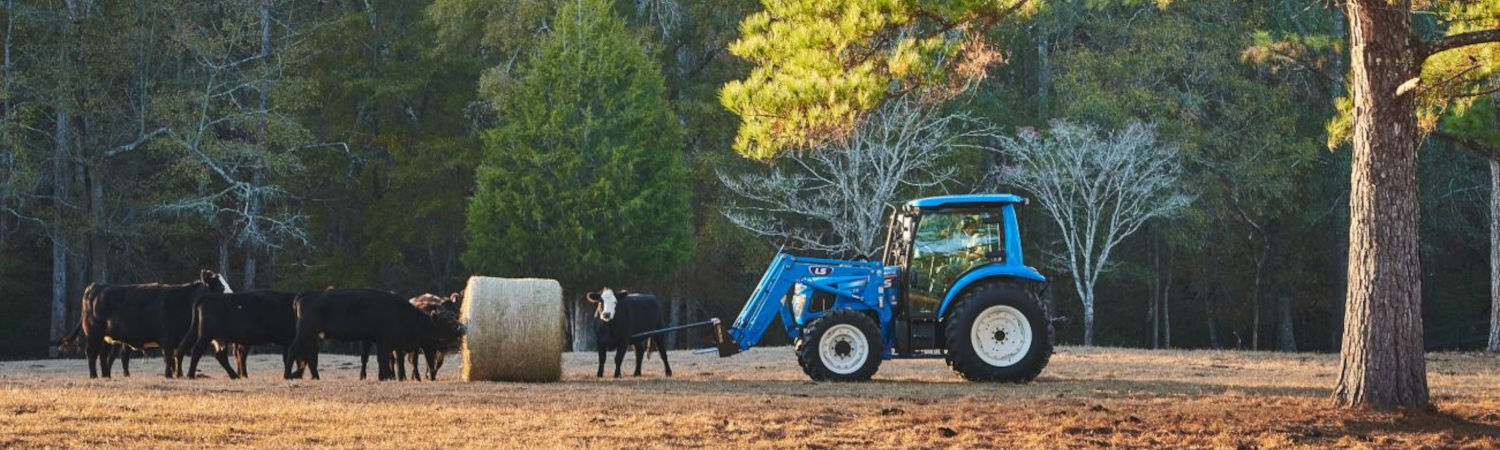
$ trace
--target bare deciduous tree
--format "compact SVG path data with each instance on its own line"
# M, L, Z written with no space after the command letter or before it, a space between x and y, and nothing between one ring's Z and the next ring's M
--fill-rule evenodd
M1177 183L1182 171L1176 148L1158 143L1153 126L1133 123L1116 132L1104 133L1095 127L1057 120L1045 135L1027 128L1014 137L1002 138L998 150L1012 163L1000 167L994 175L1000 182L1012 184L1030 193L1055 221L1060 229L1066 252L1061 256L1070 272L1084 311L1085 345L1093 345L1095 286L1100 274L1106 270L1111 251L1124 239L1134 233L1149 219L1170 215L1193 200L1178 189Z
M780 156L771 169L746 173L718 173L723 184L742 199L726 206L721 212L736 225L764 237L785 241L794 248L840 256L877 256L882 249L887 204L901 200L900 196L935 190L955 179L955 168L942 163L958 148L979 148L980 139L993 136L993 129L982 121L966 114L941 111L937 106L914 98L893 100L875 112L846 140L821 148Z
M186 153L199 186L197 194L167 202L159 209L200 215L214 224L225 238L220 244L220 271L227 272L228 240L232 240L245 250L244 288L253 289L258 252L291 241L307 243L303 225L305 218L299 208L285 207L292 196L274 180L278 177L302 172L303 168L297 151L321 145L308 145L310 135L291 114L294 108L305 106L292 100L300 97L295 90L308 88L306 82L285 75L285 65L301 57L299 46L314 25L275 20L271 0L240 3L247 13L239 22L225 22L215 28L196 27L191 18L180 20L174 38L187 52L194 64L187 67L187 83L173 100L169 141ZM279 104L270 104L270 95L279 90ZM272 23L280 25L274 34Z

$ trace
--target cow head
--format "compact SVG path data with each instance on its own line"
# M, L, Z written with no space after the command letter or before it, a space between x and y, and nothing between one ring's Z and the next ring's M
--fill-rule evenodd
M462 303L463 300L461 292L452 292L447 298L442 301L442 304L445 308L455 312L461 311Z
M598 292L590 292L585 295L586 299L596 304L596 311L595 316L604 322L609 322L614 318L618 301L615 292L607 287L605 287Z
M455 338L466 334L466 328L462 323L459 310L450 300L430 294L423 294L409 300L411 304L427 315L435 329L446 338Z
M232 293L234 292L223 276L208 269L203 269L200 273L200 282L211 291L217 293Z

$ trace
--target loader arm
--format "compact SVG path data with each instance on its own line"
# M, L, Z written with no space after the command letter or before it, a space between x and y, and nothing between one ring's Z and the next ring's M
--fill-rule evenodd
M784 300L799 283L809 289L835 295L837 307L874 310L883 305L880 275L882 264L874 261L851 261L800 257L778 252L734 323L718 339L720 356L729 356L749 349L757 345L776 317L780 316L787 335L794 339L800 336L800 324L810 316L814 317L822 313L793 310L795 306Z

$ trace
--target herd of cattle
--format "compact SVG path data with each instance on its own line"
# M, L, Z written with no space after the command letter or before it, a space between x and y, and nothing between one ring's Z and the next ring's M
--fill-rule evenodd
M195 377L201 356L212 346L214 357L232 379L247 376L246 361L252 345L280 345L285 379L301 378L305 371L318 380L318 352L324 338L360 344L362 349L360 379L364 379L370 350L375 349L379 380L406 379L405 366L410 363L412 380L420 380L418 354L426 358L428 379L434 381L446 355L457 351L466 330L459 316L462 299L457 292L445 298L425 293L409 300L390 292L368 289L332 289L295 292L263 291L235 293L221 275L205 268L196 281L180 284L89 285L83 293L80 324L60 343L64 349L78 345L80 338L91 378L110 377L113 364L119 358L124 375L129 377L129 357L132 351L160 348L167 378ZM607 351L616 350L614 376L619 378L626 348L634 348L636 356L635 376L640 376L642 359L654 347L660 355L667 377L672 373L660 335L639 336L644 332L662 328L661 308L655 296L607 289L584 294L596 307L593 318L598 344L598 376L603 377ZM237 361L233 368L228 360L232 351ZM185 372L182 364L185 357L190 360Z
M83 294L79 326L62 341L64 347L73 346L80 338L91 377L110 377L114 360L118 358L127 377L130 351L160 347L167 378L196 377L198 362L210 345L215 357L231 379L247 376L246 361L251 345L277 345L283 349L284 378L301 378L305 370L318 380L318 352L322 339L360 343L363 349L362 364L367 363L369 351L374 346L380 380L405 378L404 355L412 366L412 379L421 379L417 366L418 352L427 357L429 379L434 379L444 355L456 350L466 330L459 318L460 299L457 293L447 298L426 294L408 300L390 292L368 289L332 289L296 292L260 291L235 293L221 275L204 269L197 281L181 284L88 285ZM238 367L231 367L227 357L233 349ZM183 357L189 357L188 371L182 368Z

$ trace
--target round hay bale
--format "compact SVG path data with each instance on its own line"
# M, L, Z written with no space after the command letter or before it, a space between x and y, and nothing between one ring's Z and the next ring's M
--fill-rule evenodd
M560 283L549 279L511 279L475 276L470 278L464 294L461 317L467 329L462 349L462 379L466 381L511 381L534 382L558 381L561 376L561 355L565 344L564 325L565 314Z

